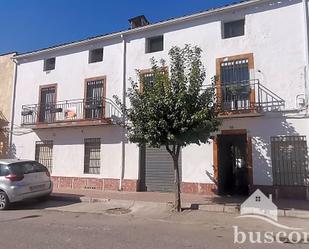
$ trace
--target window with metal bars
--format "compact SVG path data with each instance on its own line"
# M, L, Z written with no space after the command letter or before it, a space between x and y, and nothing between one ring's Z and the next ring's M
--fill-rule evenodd
M86 87L87 87L86 91L85 110L85 118L87 119L91 119L102 118L104 114L104 105L103 107L104 101L103 97L104 95L104 81L105 80L101 79L99 80L95 80L87 81Z
M148 87L152 87L154 82L154 72L152 71L148 71L149 70L145 71L141 71L139 75L140 77L140 82L142 86L141 88L144 89ZM159 74L163 75L167 74L167 68L163 67L158 70Z
M53 58L49 58L44 60L44 66L43 70L46 71L50 71L55 69L55 65L56 59L55 57Z
M163 51L164 43L163 41L164 39L163 35L159 35L161 36L151 37L146 39L146 53L151 53L161 51Z
M250 95L251 89L250 82L249 59L243 58L245 59L241 59L221 62L220 67L220 72L222 100L222 106L224 110L237 110L246 109L250 108Z
M239 59L241 60L236 60L226 61L221 63L221 74L220 72L221 80L221 84L229 84L242 83L247 83L250 78L249 67L249 60L247 59Z
M245 19L240 19L242 20L238 20L224 23L223 26L223 33L222 37L225 38L229 38L233 37L242 36L245 34Z
M141 76L141 80L142 84L149 86L152 86L154 81L154 74L153 72L150 72L146 73L142 73Z
M48 168L49 172L52 172L53 168L53 141L51 140L46 140L44 141L37 141L35 145L35 160L43 165Z
M84 140L84 173L89 174L100 174L100 168L101 166L100 161L101 161L100 157L101 149L101 142L100 138L88 138Z
M99 48L97 49L89 50L89 54L88 63L94 63L98 62L103 61L103 48Z
M308 154L306 136L277 136L275 137L271 137L271 157L272 161L273 183L274 185L293 186L308 186L309 184Z

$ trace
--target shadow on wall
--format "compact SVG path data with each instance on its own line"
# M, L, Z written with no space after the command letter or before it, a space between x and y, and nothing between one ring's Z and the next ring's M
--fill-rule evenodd
M292 136L305 135L303 134L299 134L295 129L295 128L289 120L290 118L284 117L283 115L272 118L268 118L266 122L266 120L261 120L261 122L258 126L259 128L258 133L253 136L252 135L253 165L255 165L253 170L259 172L254 172L255 179L253 180L256 182L263 183L260 185L273 185L273 177L271 155L271 137L276 136Z
M111 126L105 127L97 126L99 127L79 128L64 128L48 129L36 130L36 134L39 138L38 140L42 141L47 140L53 140L54 145L75 145L84 143L84 139L89 138L101 138L101 144L117 144L121 143L123 139L122 130L119 126ZM129 143L127 139L125 139L125 143Z

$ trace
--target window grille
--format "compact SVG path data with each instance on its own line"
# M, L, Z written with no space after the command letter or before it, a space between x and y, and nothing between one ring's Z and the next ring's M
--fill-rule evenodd
M250 78L249 71L249 65L248 67L249 60L247 59L241 59L239 60L235 60L223 62L221 64L221 84L226 84L245 83L249 83L247 82Z
M309 175L308 164L308 156L306 136L278 136L274 137L271 137L271 157L272 161L273 183L274 185L295 186L308 186Z
M222 102L221 104L224 110L233 110L250 109L250 99L251 87L250 85L249 60L245 58L243 59L227 61L222 62L220 66L221 86L221 92Z
M91 174L100 174L100 167L101 167L100 163L101 143L100 138L86 138L84 142L84 173Z
M47 58L49 59L45 59L44 62L44 71L50 71L55 69L55 65L56 59L54 58Z
M49 140L44 140L46 141L37 141L35 147L35 160L42 164L48 168L49 172L52 172L53 168L53 141Z
M100 80L88 81L87 84L85 106L85 118L87 119L91 119L102 118L104 113L103 106L104 86L104 79Z
M160 35L162 36L158 36L149 38L146 39L146 53L151 53L161 51L163 51L163 35Z
M97 48L99 49L94 49L89 51L89 57L88 61L89 63L93 63L103 61L103 48Z
M245 19L240 19L242 20L233 21L224 23L223 26L224 31L223 36L223 38L228 38L240 36L243 36L245 32Z

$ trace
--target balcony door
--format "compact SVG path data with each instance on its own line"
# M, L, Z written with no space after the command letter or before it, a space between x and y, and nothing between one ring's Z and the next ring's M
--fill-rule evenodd
M221 76L221 82L223 102L223 106L224 110L245 110L250 108L250 80L249 63L248 59L241 59L237 60L233 60L224 62L221 62L221 66L220 70Z
M217 59L217 73L218 77L217 86L217 96L219 97L221 110L224 112L244 110L251 110L254 106L255 102L254 89L254 84L251 83L250 78L250 72L253 68L253 54L244 54L240 55L220 58Z
M55 118L55 114L56 98L56 85L50 85L48 86L44 86L40 88L40 93L39 112L39 122L46 123L50 123L54 122Z
M86 80L85 105L84 107L85 111L85 119L99 119L104 117L104 110L105 82L105 78L96 78L98 79L94 79Z

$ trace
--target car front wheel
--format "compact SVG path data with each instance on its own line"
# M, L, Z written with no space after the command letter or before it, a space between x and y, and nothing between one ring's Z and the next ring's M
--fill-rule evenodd
M8 208L9 204L9 200L5 192L1 191L0 192L0 210L4 210Z

